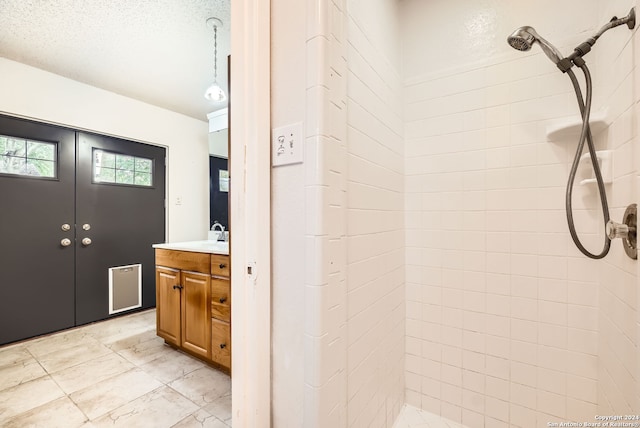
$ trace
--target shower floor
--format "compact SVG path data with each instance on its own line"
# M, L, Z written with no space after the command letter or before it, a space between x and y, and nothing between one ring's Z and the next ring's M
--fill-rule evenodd
M407 404L405 404L400 413L393 426L393 428L468 428L461 424L423 410L417 408Z

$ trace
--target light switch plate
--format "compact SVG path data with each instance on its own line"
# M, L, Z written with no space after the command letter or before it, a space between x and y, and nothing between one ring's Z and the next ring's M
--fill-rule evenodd
M304 158L303 149L303 122L296 123L272 129L272 167L298 163L302 163Z

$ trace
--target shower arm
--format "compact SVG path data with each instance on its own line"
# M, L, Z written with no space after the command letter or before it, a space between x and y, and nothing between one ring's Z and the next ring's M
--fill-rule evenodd
M635 8L632 8L627 16L622 18L618 18L615 16L611 18L610 22L604 25L594 36L596 40L605 32L620 25L626 24L630 30L634 29L636 20L635 13Z
M561 60L557 63L557 67L565 74L574 64L581 68L584 64L584 60L581 58L588 53L595 44L598 39L607 31L618 26L625 24L630 30L634 29L636 20L635 15L635 7L632 7L628 15L622 18L612 17L610 21L599 29L597 33L576 47L571 55Z

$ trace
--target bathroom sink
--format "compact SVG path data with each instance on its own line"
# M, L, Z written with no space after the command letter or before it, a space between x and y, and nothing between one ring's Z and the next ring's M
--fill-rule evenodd
M191 241L174 243L154 244L153 248L167 249L184 251L203 252L215 254L222 254L229 255L229 243L227 242L210 240L203 240L201 241Z

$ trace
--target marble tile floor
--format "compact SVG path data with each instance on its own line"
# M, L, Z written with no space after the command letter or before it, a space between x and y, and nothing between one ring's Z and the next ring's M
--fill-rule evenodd
M0 426L7 428L43 427L86 428L115 427L140 428L227 428L231 426L231 384L230 377L198 360L168 346L155 333L155 310L149 310L29 340L0 348Z
M417 408L407 404L405 404L400 413L393 426L393 428L468 428L463 425L445 418Z

